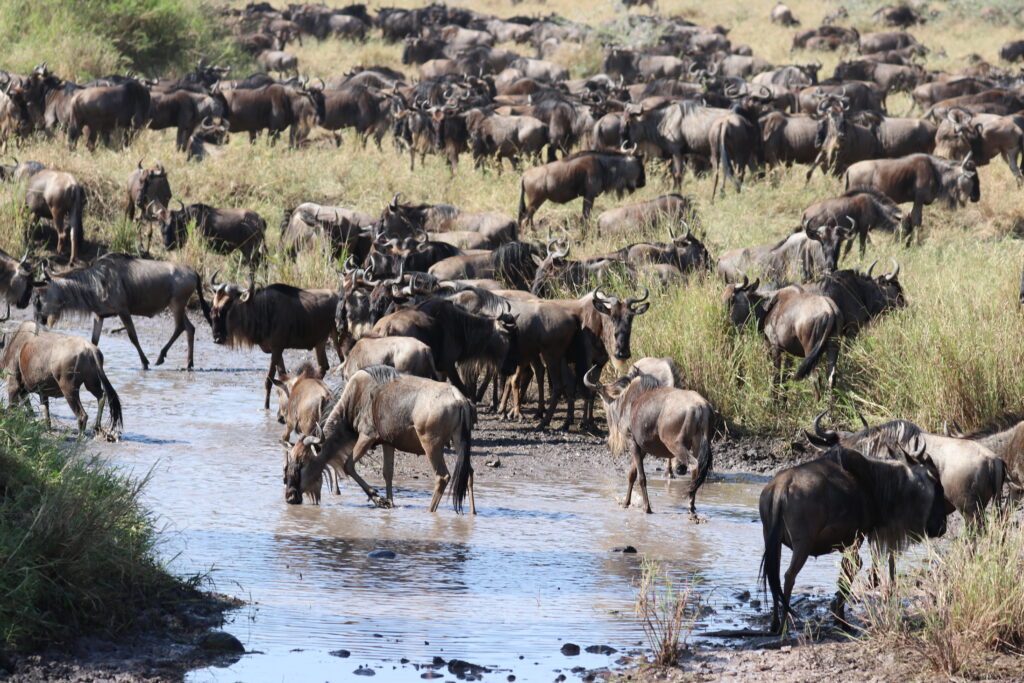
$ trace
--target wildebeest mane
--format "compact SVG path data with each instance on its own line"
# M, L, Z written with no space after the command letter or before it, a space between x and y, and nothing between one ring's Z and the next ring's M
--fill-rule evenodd
M123 268L118 270L115 265L122 265L131 260L129 256L119 253L108 253L89 265L69 270L50 280L49 286L59 288L63 295L61 314L67 312L77 316L87 315L101 308L109 290L116 286L122 288L130 297L132 293L131 278L121 277L126 274Z
M429 299L418 304L414 308L430 316L439 323L445 333L445 337L452 335L464 341L464 349L479 349L486 346L493 331L493 319L486 316L473 314L447 300L437 299Z
M881 459L890 458L889 450L900 446L909 451L913 450L917 445L917 440L924 432L915 424L905 420L895 420L857 431L843 438L843 443L867 456Z
M376 384L386 384L398 378L401 374L398 370L391 366L382 364L378 364L363 367L359 370L368 373Z

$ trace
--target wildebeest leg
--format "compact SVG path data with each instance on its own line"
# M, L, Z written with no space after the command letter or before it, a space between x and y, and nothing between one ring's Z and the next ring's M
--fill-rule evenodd
M98 345L100 339L103 323L103 318L98 315L94 314L93 319L93 327L91 340L93 345Z
M63 209L51 207L52 224L58 239L56 249L58 255L63 254L66 236L66 230L68 223Z
M672 168L671 170L674 190L678 191L680 190L685 171L684 159L682 154L673 154L672 159Z
M790 564L784 576L784 581L782 601L782 615L783 625L787 621L791 613L790 606L791 597L796 577L808 559L809 554L808 549L798 544L794 543Z
M919 200L915 200L910 216L904 220L905 238L905 244L909 247L915 231L920 231L922 223L923 204ZM920 242L920 234L918 234L918 239Z
M328 358L326 351L326 341L319 343L315 348L315 352L319 371L321 378L325 376L329 368Z
M631 454L633 462L633 466L636 470L636 474L643 501L645 512L649 514L653 512L650 504L645 471L643 461L644 453L635 442L630 445Z
M567 432L574 420L576 385L576 378L566 362L561 364L562 378L562 393L564 394L566 402L566 419L561 429Z
M376 507L390 507L390 502L380 497L376 489L369 486L366 481L359 476L355 469L355 465L373 446L373 441L361 434L354 447L351 455L343 461L342 466L344 473L354 480L360 487Z
M625 498L622 504L623 508L627 509L631 506L632 491L638 475L639 466L635 460L633 460L627 478L627 490Z
M420 439L435 475L435 486L429 509L430 512L435 512L438 506L449 481L450 476L443 457L443 443L435 442L427 435L420 434Z
M834 389L835 384L836 368L839 351L839 342L834 338L828 343L827 350L827 370L828 386L830 391Z
M271 390L276 373L280 368L281 374L285 374L283 362L283 351L279 349L272 350L270 363L267 376L265 380L265 400L264 409L269 411L269 403Z
M41 406L43 410L45 424L47 429L51 429L51 419L49 405L49 398L43 395L40 395L40 400ZM9 405L13 403L13 399L9 400Z
M595 197L587 195L584 196L583 205L582 218L584 225L584 234L586 230L586 226L589 222Z
M549 366L548 371L551 393L546 411L544 417L538 426L539 430L545 428L550 424L557 406L558 399L565 391L565 378L568 374L568 365L564 358L554 367Z
M79 434L84 434L88 420L88 416L83 407L80 398L78 388L72 380L63 379L57 382L62 393L70 408L77 418Z
M386 500L393 506L393 481L394 466L395 450L393 446L382 444L383 459L382 470L383 477L385 481L386 493Z
M1002 154L1006 162L1017 181L1019 187L1024 179L1018 166L1016 160L1016 154L1018 150L1004 150Z
M137 350L144 369L148 369L149 363L142 349L130 314L121 314L119 317L123 324L130 340Z
M528 390L531 376L535 376L537 385L538 397L536 419L542 419L544 413L545 401L545 384L547 380L548 368L557 366L557 359L549 365L547 361L542 359L537 359L532 362L532 370L526 370L526 377L521 386L521 393L525 393Z
M175 328L169 340L160 351L155 365L159 366L163 364L169 350L183 331L187 332L188 350L188 364L187 366L190 371L193 367L193 359L194 327L188 319L183 306L181 309L174 312L175 324Z

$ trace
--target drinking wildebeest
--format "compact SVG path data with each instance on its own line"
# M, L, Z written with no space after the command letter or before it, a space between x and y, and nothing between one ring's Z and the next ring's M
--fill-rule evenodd
M20 261L12 257L0 248L0 292L8 304L14 304L19 308L24 308L28 305L34 284L33 268L27 251Z
M821 437L807 433L813 443L826 449L821 458L779 472L761 492L759 506L765 545L759 574L770 589L773 603L772 630L778 632L791 612L790 599L796 577L809 556L819 556L841 550L849 550L843 559L838 591L830 607L839 622L843 622L845 602L860 564L858 549L865 538L878 549L896 551L918 537L941 537L946 531L945 495L935 464L925 452L924 445L910 454L897 444L890 445L894 460L875 460L843 447L835 435ZM793 550L783 586L779 579L782 543Z
M132 320L133 315L151 317L170 307L175 326L170 338L159 353L156 366L163 363L170 348L184 330L188 336L187 369L193 369L194 327L186 313L186 306L194 291L198 298L204 317L210 322L210 308L202 295L202 282L195 270L186 265L132 257L118 253L107 253L88 266L57 274L44 271L44 282L36 287L34 301L36 322L52 325L66 313L79 316L91 314L93 318L92 343L98 345L104 318L119 316L132 344L136 347L144 370L149 368L149 363L140 345Z
M44 217L50 219L58 238L56 250L58 254L63 253L65 242L70 242L69 265L77 262L84 237L83 222L83 213L86 201L85 188L70 173L46 169L42 169L29 176L26 192L26 203L34 224Z
M470 458L472 430L476 420L476 410L472 403L450 384L401 374L392 367L378 365L365 368L354 374L346 384L323 426L324 438L308 437L296 443L291 453L286 471L286 502L300 505L304 493L318 503L324 467L340 460L341 469L358 484L377 507L390 507L393 503L392 480L395 450L426 455L434 472L434 491L428 511L435 512L446 487L452 481L452 499L455 512L461 512L464 500L468 492L471 513L476 514L473 486L473 470ZM382 499L356 472L355 464L378 444L382 447L386 497ZM452 443L456 456L454 475L450 476L442 454L447 443Z
M583 222L588 222L595 198L605 192L614 191L620 196L625 192L632 192L645 186L644 155L635 153L635 146L631 152L587 151L578 152L560 160L526 170L520 183L519 222L520 226L533 223L533 217L537 209L546 201L565 203L583 197Z
M307 362L293 375L283 374L272 381L278 390L279 405L278 410L278 421L286 426L281 441L290 447L290 437L293 432L298 432L300 437L314 435L323 416L323 410L333 397L331 391L317 375L315 369Z
M638 479L645 512L652 513L643 463L645 454L668 458L670 466L673 459L691 463L690 512L695 512L695 493L705 481L712 466L710 432L714 411L710 403L696 392L663 386L652 376L625 377L609 384L599 385L594 367L584 377L585 386L600 395L608 416L608 444L614 455L628 449L632 459L624 507L629 508L633 485Z
M248 347L257 346L264 352L271 355L269 369L265 381L265 396L264 409L269 409L270 394L275 375L287 373L283 360L283 350L288 349L314 349L321 377L328 369L326 346L328 339L332 339L337 347L338 341L334 318L339 296L334 291L323 289L299 289L282 283L256 288L251 274L246 289L237 285L217 282L215 272L209 281L214 293L211 309L211 325L214 344Z
M79 391L82 385L100 401L94 428L98 434L101 430L101 421L105 403L110 402L110 430L114 431L123 425L120 399L103 371L103 355L95 345L78 336L55 333L33 322L26 321L19 324L7 323L0 331L0 366L7 374L8 403L12 405L27 398L31 392L39 395L48 429L50 424L49 398L63 397L76 417L80 434L84 433L89 417L80 402Z
M793 378L797 380L805 378L815 369L823 353L827 353L827 375L829 387L834 386L836 364L839 351L838 336L843 326L842 316L835 302L828 297L810 293L797 284L769 292L758 291L759 280L749 283L745 276L743 282L727 285L723 297L734 325L742 328L752 316L759 330L764 334L780 384L784 379L784 373L789 360L785 353L804 359Z
M259 261L263 252L266 227L266 221L255 212L244 209L218 209L202 204L185 205L177 200L181 208L173 211L158 203L151 203L146 210L151 219L159 222L164 245L169 250L181 248L188 238L188 225L195 224L195 234L203 238L214 253L226 254L239 250L248 262Z
M913 202L912 212L903 221L909 243L913 230L921 226L923 206L931 204L938 199L944 199L951 210L969 202L978 202L980 198L980 181L970 153L960 162L950 161L926 154L915 154L897 159L880 159L858 162L850 166L844 176L844 187L846 191L862 187L871 188L885 195L897 204Z
M400 373L432 379L437 379L431 348L421 341L412 337L390 336L384 337L362 336L349 351L342 367L342 376L348 380L355 372L372 365L385 365L396 368Z

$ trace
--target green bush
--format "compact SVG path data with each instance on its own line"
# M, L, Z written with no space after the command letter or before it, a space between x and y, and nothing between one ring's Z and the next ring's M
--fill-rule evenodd
M132 482L95 459L80 455L76 446L66 444L21 410L11 409L0 412L0 650L30 647L88 631L115 631L129 625L140 609L181 593L182 584L164 570L155 557L156 532L151 517L138 503L143 482Z

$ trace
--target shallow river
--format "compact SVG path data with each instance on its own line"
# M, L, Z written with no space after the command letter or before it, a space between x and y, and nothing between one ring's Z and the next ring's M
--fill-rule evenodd
M125 334L111 334L109 321L101 344L108 373L124 404L126 427L120 444L91 443L117 464L140 475L153 471L144 497L165 528L163 551L183 574L211 570L216 590L242 597L249 604L233 613L227 626L253 652L229 667L193 671L191 681L253 681L358 680L353 671L364 666L375 671L377 681L419 680L434 657L457 658L496 669L485 680L551 681L561 671L610 665L620 654L562 655L562 644L607 645L621 652L641 646L643 633L631 610L642 557L658 560L677 578L699 575L707 604L716 611L699 620L697 630L745 627L757 608L735 597L744 590L763 600L755 584L762 544L756 504L764 478L713 477L698 496L699 513L707 522L696 525L685 510L685 482L667 484L651 471L652 515L619 508L614 501L624 493L624 480L604 474L547 484L538 481L488 482L487 469L477 462L477 517L456 516L445 503L436 515L425 512L431 485L425 460L420 478L396 478L396 510L371 509L355 485L343 481L341 498L325 492L321 507L285 505L281 480L282 453L275 413L262 410L262 380L267 357L258 351L233 352L212 345L208 327L197 324L196 373L183 373L184 336L171 351L167 365L144 373ZM837 556L811 560L799 575L797 591L834 587ZM146 354L153 360L168 333L167 320L137 322ZM379 459L370 456L361 472L379 486ZM71 427L71 415L63 401L51 401L55 416ZM374 550L393 550L394 559L369 558ZM635 545L640 554L613 552L613 547ZM96 403L84 392L91 416ZM341 650L352 653L345 659L329 653Z

